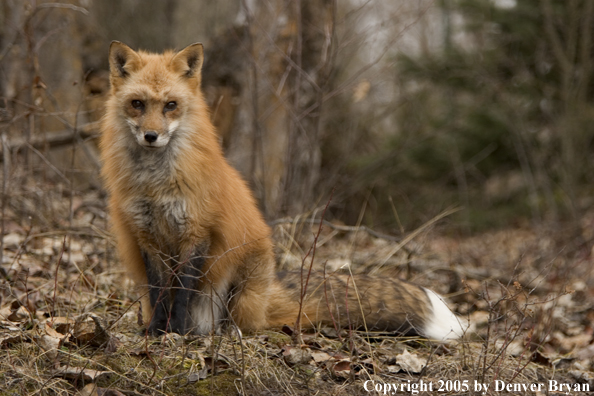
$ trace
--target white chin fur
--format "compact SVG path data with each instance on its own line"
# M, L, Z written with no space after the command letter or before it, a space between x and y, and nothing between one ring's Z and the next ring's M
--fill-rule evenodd
M168 127L168 131L169 135L173 134L177 129L179 126L179 121L175 120L171 122Z
M169 138L160 136L158 137L157 141L156 141L152 143L148 143L144 138L144 134L140 135L137 135L136 138L137 142L139 145L149 149L158 148L163 147L167 145L169 141Z
M425 289L430 301L432 308L432 314L428 319L423 329L422 334L428 338L441 341L450 340L454 340L462 337L469 328L470 326L467 321L455 315L448 307L441 296L428 289Z

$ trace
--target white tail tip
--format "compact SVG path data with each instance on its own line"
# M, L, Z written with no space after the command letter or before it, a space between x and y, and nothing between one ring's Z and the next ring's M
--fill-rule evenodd
M441 341L458 339L462 337L471 325L465 320L455 315L449 308L441 296L434 292L428 289L425 289L430 301L432 308L432 314L428 319L422 332L425 337Z

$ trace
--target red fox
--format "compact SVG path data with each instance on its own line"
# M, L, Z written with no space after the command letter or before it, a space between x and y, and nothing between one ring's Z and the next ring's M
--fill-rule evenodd
M155 335L165 332L204 334L219 330L226 320L244 330L255 330L295 323L298 315L301 287L300 274L276 274L271 234L246 183L224 157L200 88L203 47L197 42L178 52L169 51L162 54L135 51L123 43L113 41L109 53L111 91L102 125L101 141L102 175L109 197L109 207L120 259L142 294L143 315L149 323L147 331ZM305 297L300 321L304 327L322 323L346 327L421 335L438 340L460 338L464 329L457 318L438 295L431 291L399 280L357 276L353 278L342 275L324 277L313 274L309 287L310 293Z

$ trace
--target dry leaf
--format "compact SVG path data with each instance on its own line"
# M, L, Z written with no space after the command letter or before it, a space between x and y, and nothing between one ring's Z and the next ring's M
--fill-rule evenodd
M350 360L346 359L345 359L338 361L330 367L330 370L333 376L343 379L348 379L351 375L351 364Z
M552 358L538 351L536 351L532 354L531 361L544 366L551 366Z
M109 376L111 372L107 371L99 371L91 369L78 367L62 367L57 368L55 375L68 379L76 380L77 379L81 379L86 382L95 381Z
M148 356L153 353L153 351L149 349L148 350L145 348L136 348L128 350L128 354L132 356Z
M18 343L29 340L27 336L22 333L21 332L21 331L17 329L17 331L13 331L6 333L0 334L0 347L6 347L16 343Z
M77 396L99 396L98 393L98 388L96 384L87 384L84 388L77 392Z
M108 343L110 337L101 320L97 315L91 314L86 314L76 319L72 335L78 344L90 344L99 347Z
M282 354L284 359L286 363L290 365L303 364L307 364L312 358L311 350L308 348L303 348L288 346L282 347Z
M28 310L23 306L22 305L12 311L6 318L10 321L15 322L22 322L20 323L26 322L30 319L30 315Z
M332 356L325 352L321 351L314 351L310 353L314 361L317 363L325 362L333 358L332 357Z
M190 373L187 378L188 382L193 383L203 379L207 378L209 373L213 372L213 358L209 357L203 358L200 354L199 357L200 362L201 360L202 368L197 372ZM215 361L214 367L217 372L228 369L231 365L229 363L223 355L217 355L220 357Z
M411 374L419 374L427 363L427 359L420 358L416 355L411 354L405 349L402 354L396 356L396 362L402 370L407 372Z
M45 323L45 326L42 328L44 333L49 336L51 336L57 338L61 338L65 337L65 335L57 331L53 328L51 327L49 323Z
M208 377L208 373L209 371L208 367L203 367L202 369L197 372L192 373L188 375L187 379L189 383L193 383L203 379L206 379Z
M75 322L72 318L62 317L55 317L47 319L46 324L47 325L54 329L59 333L63 334L67 334L73 329Z
M55 337L45 334L36 338L37 344L45 351L45 355L52 361L56 359L58 355L58 350L62 343L62 339L58 337Z

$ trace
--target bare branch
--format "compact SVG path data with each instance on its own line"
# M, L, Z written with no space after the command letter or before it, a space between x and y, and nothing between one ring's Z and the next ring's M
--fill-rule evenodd
M9 141L6 141L8 150L19 150L22 148L30 146L37 149L44 148L46 144L50 147L58 147L70 144L78 140L77 134L70 130L64 130L60 131L48 133L47 136L40 136L32 137L28 143L27 138L15 138ZM98 122L85 124L77 131L80 138L84 139L98 136ZM4 157L4 149L2 149L0 153L0 161L3 161Z
M551 2L551 0L541 0L541 7L544 17L544 24L546 33L549 38L554 55L565 73L571 73L571 62L566 53L564 52L561 40L555 29L553 22L553 12Z
M86 9L82 7L76 6L71 4L61 3L43 3L38 5L37 4L36 9L50 8L57 8L68 9L76 11L88 16L90 12Z

